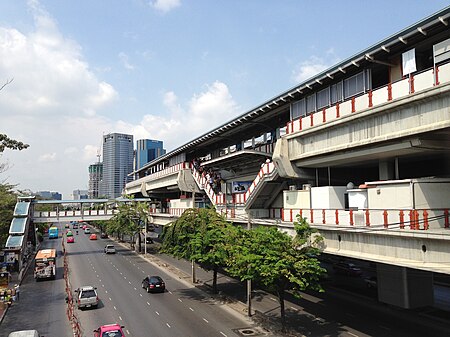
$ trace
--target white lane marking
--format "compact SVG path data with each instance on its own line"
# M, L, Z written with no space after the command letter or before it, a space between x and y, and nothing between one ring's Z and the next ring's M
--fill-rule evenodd
M272 297L269 298L273 301L277 301L278 300Z
M166 324L170 329L171 327L167 322Z
M109 297L109 300L112 301L111 297Z
M155 311L155 313L159 316L160 315L158 311Z
M226 337L228 336L224 333L220 331L220 334Z
M108 293L107 289L106 291L105 289L105 293Z
M113 305L114 310L116 310L118 309L114 306Z
M178 300L179 302L183 302L179 297Z
M293 311L298 311L300 310L296 308L291 306L290 309L295 310Z
M135 286L134 288L135 292L137 289ZM131 283L130 282L130 284L131 284Z
M127 335L130 335L130 333L128 329L127 331L126 329Z
M209 323L209 321L207 319L203 318L202 319L207 323Z
M142 294L138 294L142 297L144 296Z
M143 269L142 272L143 273L145 273Z
M119 317L119 318L122 322L122 317L120 316Z
M130 286L131 285L131 281L129 281Z
M103 283L102 286L103 287L105 287Z
M125 279L127 279L125 275L124 278Z
M171 294L174 294L170 291L167 291Z
M150 303L148 302L146 302L149 307L150 305Z
M120 275L123 275L122 271L121 273L120 271Z
M189 308L193 313L194 311L194 309L190 307Z
M347 333L353 336L358 337L359 337L359 336L348 331L347 332Z

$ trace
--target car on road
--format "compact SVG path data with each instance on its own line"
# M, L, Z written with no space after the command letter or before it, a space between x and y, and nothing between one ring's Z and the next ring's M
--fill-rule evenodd
M105 232L101 232L100 237L100 238L105 239L103 238L108 238L108 236Z
M109 254L109 253L113 254L117 253L116 252L114 245L106 245L104 249L105 254Z
M146 243L149 244L153 244L154 243L152 238L150 237L146 237Z
M67 243L74 243L75 241L74 242L74 237L72 236L68 236L66 240Z
M91 240L97 240L97 235L95 234L91 234L89 238Z
M77 223L74 223L73 225L73 229L78 229L79 227Z
M65 225L65 228L69 228L69 224L67 222Z
M333 267L334 271L338 274L356 277L362 275L362 273L361 269L354 264L353 263L343 262L338 262L333 265Z
M75 290L76 294L77 292L77 300L76 304L79 309L86 308L94 307L95 309L98 305L99 299L98 300L98 295L96 291L96 287L90 286L83 286Z
M99 327L98 329L94 330L94 337L125 337L125 336L122 329L123 328L125 327L118 324L107 324L109 325L104 325Z
M86 227L85 229L84 227L84 233L87 234L91 234L90 228Z
M67 230L66 236L68 237L73 236L73 232L69 230Z
M142 288L143 288L148 292L146 293L155 292L164 292L165 290L165 284L163 280L160 276L147 276L142 282Z

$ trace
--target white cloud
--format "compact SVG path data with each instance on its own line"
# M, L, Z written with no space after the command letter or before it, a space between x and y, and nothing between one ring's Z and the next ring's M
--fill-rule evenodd
M333 48L329 48L324 54L324 58L315 56L311 56L308 60L301 62L297 64L292 72L292 79L295 83L299 83L304 81L314 76L328 68L334 64L338 63L339 59L336 55Z
M103 117L97 115L100 110L106 107L118 98L118 94L112 85L98 79L81 54L82 48L74 41L66 38L61 34L55 21L40 5L38 1L29 1L29 8L34 20L34 29L26 33L9 26L0 26L0 73L5 80L14 78L13 82L6 86L0 93L0 110L1 132L12 138L30 144L30 148L23 151L7 151L2 155L1 162L11 162L9 170L3 173L0 180L6 179L13 184L21 183L19 188L28 188L34 190L58 190L67 196L74 189L85 188L88 180L87 165L96 161L96 149L89 151L89 146L96 148L101 144L101 132L114 130L114 123Z
M164 13L168 12L173 9L180 6L181 5L181 1L179 0L155 0L150 3L153 8Z
M15 79L0 92L0 131L12 138L30 144L29 148L22 151L5 151L1 157L0 163L10 163L9 170L0 174L0 181L6 180L12 184L19 184L18 189L45 190L58 191L67 199L74 189L88 189L88 165L97 162L97 155L102 143L102 134L114 132L133 134L135 140L146 138L162 140L166 149L170 151L197 136L236 116L240 111L226 84L219 81L205 85L202 91L195 94L190 98L182 100L172 91L168 90L160 95L165 111L144 115L138 123L132 123L122 120L115 121L101 114L120 97L114 87L96 76L95 72L83 58L82 49L75 41L67 39L59 32L57 24L40 6L37 1L33 1L30 8L35 18L34 30L26 33L13 28L0 25L0 73L4 79Z
M119 54L119 58L123 65L127 70L133 70L136 68L131 64L130 64L128 55L122 52L120 53Z
M53 161L55 160L57 156L56 153L47 153L45 154L44 154L39 157L39 161L46 162Z
M227 85L221 82L217 81L210 85L206 85L204 91L195 95L185 104L185 108L178 102L178 98L173 91L166 92L163 96L163 101L168 110L168 114L158 116L149 114L145 115L141 123L140 133L144 136L141 138L150 138L163 140L165 148L169 151L198 136L233 118L239 113L239 108L229 92Z

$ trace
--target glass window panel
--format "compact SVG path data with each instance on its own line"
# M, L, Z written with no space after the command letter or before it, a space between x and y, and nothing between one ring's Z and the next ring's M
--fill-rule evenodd
M330 87L328 87L322 90L317 93L317 109L321 109L330 105Z
M316 96L314 93L306 98L306 111L307 113L311 113L316 111Z

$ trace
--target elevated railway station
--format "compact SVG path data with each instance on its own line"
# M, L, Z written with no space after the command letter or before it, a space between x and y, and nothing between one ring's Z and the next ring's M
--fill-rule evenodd
M134 180L126 185L124 194L151 199L154 224L167 224L188 208L212 206L236 225L252 224L274 226L286 232L293 232L293 223L300 214L324 236L324 252L340 257L357 258L375 263L377 267L378 291L380 301L406 308L412 308L429 305L432 300L433 272L450 274L450 46L449 7L375 44L269 100L158 158L132 173Z

